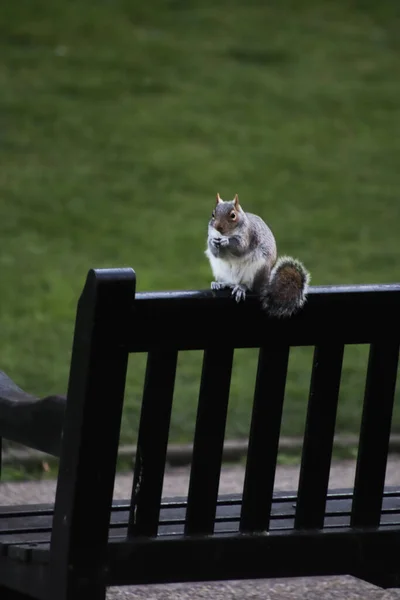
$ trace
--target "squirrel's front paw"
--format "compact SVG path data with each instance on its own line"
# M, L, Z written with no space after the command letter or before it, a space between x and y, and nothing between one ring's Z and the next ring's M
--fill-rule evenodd
M232 294L237 302L240 302L241 300L245 300L246 296L247 288L246 286L241 284L236 284L232 289Z
M226 286L228 285L223 283L212 281L211 284L211 289L214 290L220 290L224 289L230 286Z
M225 247L229 245L229 238L225 236L221 236L223 237L212 238L211 241L211 243L214 248L219 249L223 247Z

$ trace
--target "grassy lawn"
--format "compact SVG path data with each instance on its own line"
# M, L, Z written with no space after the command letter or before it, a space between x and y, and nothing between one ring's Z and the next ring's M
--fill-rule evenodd
M207 222L216 192L229 199L238 191L243 207L264 217L275 233L280 252L299 256L312 272L313 284L380 283L400 281L400 165L400 7L391 0L303 0L167 0L136 2L125 0L21 0L5 3L0 15L0 140L1 330L0 366L24 388L39 395L65 393L76 303L89 267L132 266L137 272L139 290L208 288L211 277L204 251ZM198 352L180 356L171 435L172 441L188 440L192 431L201 365ZM367 348L347 348L337 430L351 433L359 428ZM295 349L291 356L283 430L288 435L303 431L312 355L312 349ZM236 356L228 429L229 436L243 436L248 431L256 357L253 351L239 351ZM142 357L131 357L123 439L132 442L135 435L143 367ZM395 425L400 431L400 410L395 410Z

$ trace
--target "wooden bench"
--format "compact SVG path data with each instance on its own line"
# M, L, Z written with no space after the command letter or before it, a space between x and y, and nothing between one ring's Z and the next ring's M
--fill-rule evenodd
M384 483L400 342L400 285L312 288L305 308L294 318L274 321L261 312L255 296L238 305L225 292L197 291L135 294L135 275L132 269L90 270L78 307L67 400L60 397L36 399L16 387L4 374L0 380L0 436L60 457L55 506L1 506L0 519L0 599L33 598L52 600L104 600L106 586L131 584L247 578L351 574L385 587L400 585L400 487L387 489ZM161 499L178 351L204 350L188 498ZM368 369L354 489L327 491L344 346L354 344L370 344ZM243 495L220 497L218 491L234 348L260 348ZM315 346L315 350L298 490L290 494L273 491L289 352L292 346ZM132 353L148 353L131 500L112 502L128 356ZM223 341L218 340L215 324L223 328Z

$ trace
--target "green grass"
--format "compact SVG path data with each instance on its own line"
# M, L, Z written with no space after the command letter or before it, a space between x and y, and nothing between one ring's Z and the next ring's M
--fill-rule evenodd
M280 252L296 255L308 265L315 284L392 282L399 280L400 182L400 77L400 7L390 0L377 3L366 0L270 0L155 0L146 3L123 0L22 0L6 3L0 15L0 229L1 243L0 366L24 388L39 395L66 392L75 305L89 267L133 266L137 273L139 290L209 287L210 269L203 254L207 223L216 192L229 199L238 191L243 207L264 217L275 233ZM172 441L188 440L193 429L201 356L194 352L180 358L171 434ZM339 431L358 431L367 352L360 347L347 350L338 419ZM284 418L284 433L303 432L312 350L297 349L292 352ZM236 357L227 435L240 437L248 432L255 352L239 351ZM132 442L136 429L143 361L132 356L122 439ZM395 412L395 428L400 431L400 414Z

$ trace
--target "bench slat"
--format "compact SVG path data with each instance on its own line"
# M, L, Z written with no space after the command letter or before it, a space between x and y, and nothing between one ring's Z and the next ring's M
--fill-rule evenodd
M129 536L136 535L145 535L152 536L157 534L168 439L178 352L174 350L154 351L148 354L137 447L129 525Z
M300 472L295 524L296 529L323 527L333 445L337 408L344 351L344 345L340 343L325 343L319 345L315 348L304 439Z
M185 533L190 534L200 533L208 534L213 532L217 501L227 412L234 350L230 347L219 346L206 349L204 355L195 433L194 437L193 452L189 486Z
M241 532L261 531L268 530L269 525L279 440L289 354L289 345L271 345L261 348L259 355L257 374L246 468L240 526Z
M380 522L390 433L399 355L399 341L385 341L372 342L370 349L358 453L351 524L355 527L372 526L378 526Z

